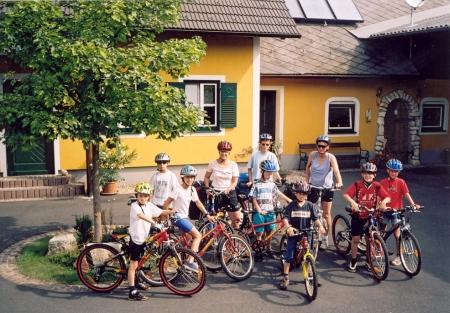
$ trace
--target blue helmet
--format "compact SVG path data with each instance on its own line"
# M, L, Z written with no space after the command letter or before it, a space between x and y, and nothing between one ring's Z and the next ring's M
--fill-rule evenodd
M391 159L386 163L386 167L391 170L396 171L401 171L403 168L402 162L400 160L396 159Z
M265 160L260 163L260 168L262 171L271 172L276 172L277 170L275 165L272 161L268 160Z
M180 174L182 177L187 176L195 176L197 175L197 171L194 167L190 165L185 165L187 166L183 166L180 171Z

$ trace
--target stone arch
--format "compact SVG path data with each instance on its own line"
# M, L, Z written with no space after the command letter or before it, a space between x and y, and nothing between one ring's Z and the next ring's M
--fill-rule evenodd
M410 95L403 90L398 89L382 97L379 106L377 122L377 133L374 150L376 154L381 154L386 140L384 132L384 126L385 118L388 106L395 100L400 99L405 101L408 105L408 117L409 121L408 125L409 129L408 163L412 165L420 165L420 137L419 133L420 129L420 114L418 102Z

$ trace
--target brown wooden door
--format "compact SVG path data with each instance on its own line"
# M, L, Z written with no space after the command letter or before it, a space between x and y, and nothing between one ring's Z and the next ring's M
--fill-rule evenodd
M260 129L260 133L268 133L272 135L275 140L276 114L276 91L265 90L260 92L260 121L259 125Z
M400 160L404 163L408 163L409 134L408 104L403 100L397 99L389 104L386 114L384 127L385 127L386 149L391 156Z

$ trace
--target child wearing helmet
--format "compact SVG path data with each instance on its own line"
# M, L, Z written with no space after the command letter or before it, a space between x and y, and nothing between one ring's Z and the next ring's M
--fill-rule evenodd
M193 185L197 172L195 168L189 164L181 168L180 173L182 184L173 190L162 206L166 209L172 204L173 205L175 224L182 232L189 234L192 238L191 248L193 252L198 252L198 248L201 240L201 234L189 219L189 209L191 201L193 201L201 212L207 216L208 220L213 221L214 217L210 216L199 199L197 192ZM189 260L185 265L194 270L198 269L198 264L194 263L193 260Z
M261 178L261 173L260 166L261 162L265 160L269 160L273 162L277 170L273 172L274 177L275 175L275 180L280 181L282 180L278 172L279 170L279 165L278 160L275 154L269 150L272 143L272 135L266 133L262 133L259 138L259 143L258 150L253 153L247 165L248 171L248 176L249 180L247 185L250 186L257 180Z
M146 286L140 283L136 278L136 269L145 249L145 242L149 233L151 225L157 224L153 218L163 216L167 216L171 214L171 210L162 210L149 201L154 190L148 182L141 182L136 185L135 189L137 200L131 204L130 211L130 220L129 227L130 241L129 245L130 261L128 272L128 282L130 287L129 296L128 296L130 300L142 301L148 298L139 293L138 289L146 289Z
M375 164L368 162L362 165L361 170L362 179L354 183L348 187L343 196L343 198L352 206L351 231L352 236L351 249L351 259L348 266L348 272L356 272L356 268L358 245L360 241L360 237L363 233L363 228L368 218L359 216L360 206L364 206L370 209L377 208L381 210L385 210L387 204L390 200L389 194L381 184L374 180L377 172L377 168Z
M168 169L168 165L170 161L169 155L165 153L160 153L155 156L155 162L157 165L157 173L153 174L150 180L150 184L154 187L154 192L152 202L159 207L162 208L165 200L167 199L169 195L179 184L176 176L173 172Z
M274 222L276 217L274 210L274 203L278 195L287 202L293 201L279 191L276 185L272 180L273 173L276 172L276 166L271 160L265 160L261 162L260 167L262 175L260 179L254 183L250 191L249 196L252 200L253 208L258 212L253 214L252 220L254 224L260 224ZM256 228L256 235L258 240L261 240L264 232L269 235L275 228L275 224L270 224L265 226ZM266 253L269 257L273 257L273 254L271 250L271 243L270 240L267 242Z
M295 249L298 241L300 239L299 236L292 237L297 232L301 232L310 229L312 221L318 228L321 233L325 233L325 229L318 218L317 212L311 202L306 200L310 189L310 187L308 183L304 181L300 181L293 185L293 191L295 195L295 199L287 207L284 213L283 223L288 237L286 250L283 256L283 277L279 285L279 289L286 290L289 283L289 276L290 264L294 256Z
M403 168L402 161L395 159L389 159L386 165L388 176L380 181L381 185L386 189L390 196L391 200L387 205L391 210L384 213L383 215L386 219L390 220L393 225L397 223L396 215L392 215L392 212L403 209L403 197L405 197L410 204L410 205L420 207L419 205L416 205L410 194L406 181L399 177L399 173ZM401 265L399 240L400 236L400 230L401 229L397 228L394 233L396 240L397 254L395 258L391 262L392 265L397 266Z

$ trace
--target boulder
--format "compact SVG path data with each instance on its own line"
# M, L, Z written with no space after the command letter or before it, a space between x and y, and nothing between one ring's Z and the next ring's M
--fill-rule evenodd
M77 241L75 235L72 233L61 233L56 235L49 240L48 249L48 253L46 254L50 256L56 254L69 252L77 249Z

